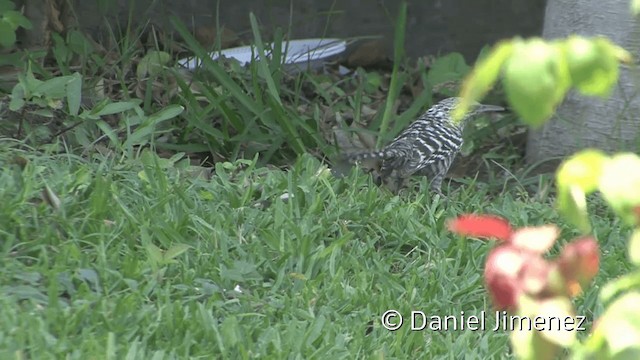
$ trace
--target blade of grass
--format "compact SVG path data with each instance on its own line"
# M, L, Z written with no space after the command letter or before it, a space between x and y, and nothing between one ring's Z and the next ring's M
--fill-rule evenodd
M189 114L189 116L183 116L187 122L195 128L203 131L210 141L215 140L216 142L221 141L226 137L217 129L213 127L209 121L205 121L209 116L211 109L216 107L212 104L204 108L203 108L198 101L185 81L181 77L177 76L176 77L178 85L182 90L180 94L181 97L187 106Z
M184 109L182 106L173 104L147 117L143 120L142 124L138 127L129 135L124 143L124 148L129 148L143 143L147 141L153 140L153 135L157 126L163 122L171 119L181 114Z
M171 17L170 21L187 45L195 54L205 68L210 71L223 88L230 92L233 97L245 107L256 115L260 115L264 110L249 96L245 92L226 72L222 67L212 60L210 56L192 35L181 21L175 17Z
M280 83L282 79L284 58L286 60L286 50L284 46L277 46L279 45L283 45L285 41L283 35L281 28L277 28L274 33L273 42L274 45L271 54L271 58L269 63L271 71L270 75L273 79L275 83Z
M269 93L279 105L282 105L279 93L268 67L268 57L266 56L265 47L261 37L260 31L254 14L250 12L249 17L256 47L259 54L256 63L258 67L260 74L266 82ZM272 46L276 48L280 47L279 53L281 53L281 43L279 44L273 44Z
M421 109L431 104L432 100L432 95L431 91L425 90L415 99L409 108L400 115L397 118L393 128L392 134L397 134L403 129L410 123L416 119Z
M398 96L401 85L399 81L400 73L399 74L401 60L404 58L404 49L405 31L407 12L407 3L403 1L400 6L395 26L394 39L394 60L390 85L386 100L385 109L380 129L380 134L386 134L386 131L390 124L393 113L394 104ZM382 145L384 136L379 136L377 140L377 148Z
M261 77L266 81L268 92L273 102L272 110L277 113L275 119L285 131L287 135L287 140L292 146L296 153L301 154L305 152L305 146L301 140L295 125L288 117L278 116L284 113L283 107L278 90L276 86L273 78L269 69L264 44L262 40L255 15L250 12L250 21L256 47L259 54L257 64ZM276 49L280 49L277 53L281 55L282 43L276 44L271 45ZM279 62L277 66L283 66Z

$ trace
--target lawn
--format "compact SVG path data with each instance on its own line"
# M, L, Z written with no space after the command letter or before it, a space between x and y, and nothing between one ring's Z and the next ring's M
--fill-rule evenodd
M532 199L516 187L497 196L489 195L483 182L448 190L448 201L430 196L423 181L415 191L395 196L371 184L370 177L356 171L344 178L334 178L326 167L310 156L301 156L288 172L257 167L250 161L217 164L212 179L197 175L184 161L161 159L149 151L132 161L96 156L83 158L70 154L51 155L18 149L15 143L1 142L0 217L3 262L0 280L0 359L34 359L59 358L81 359L258 358L506 358L510 352L507 333L501 331L437 330L410 331L407 323L395 333L382 328L380 316L392 308L407 317L414 310L437 316L479 315L486 310L488 325L493 325L492 310L483 286L482 268L490 243L459 238L445 230L445 220L465 212L482 212L502 215L518 226L562 222L549 200ZM606 210L591 217L603 252L602 268L593 287L577 300L577 312L591 319L602 311L597 302L598 283L627 272L625 246L628 233ZM562 232L565 238L575 233L567 225Z

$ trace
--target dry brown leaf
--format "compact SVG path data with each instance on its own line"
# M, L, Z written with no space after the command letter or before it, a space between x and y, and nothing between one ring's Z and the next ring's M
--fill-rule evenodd
M42 196L45 202L55 210L59 210L60 206L61 206L61 202L59 198L48 185L45 185L45 187L42 192Z

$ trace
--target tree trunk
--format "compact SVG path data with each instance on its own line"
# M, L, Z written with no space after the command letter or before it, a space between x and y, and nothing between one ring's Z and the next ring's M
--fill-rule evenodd
M540 129L530 133L527 149L527 159L531 165L545 161L540 170L552 170L562 158L584 148L591 147L609 151L623 151L636 150L640 141L639 122L640 110L640 99L637 95L640 78L636 69L622 67L618 84L608 99L589 97L571 91L559 107L555 116ZM561 38L574 34L586 36L604 35L636 56L640 47L639 24L631 14L629 8L629 0L580 0L548 0L544 23L543 36L547 39Z

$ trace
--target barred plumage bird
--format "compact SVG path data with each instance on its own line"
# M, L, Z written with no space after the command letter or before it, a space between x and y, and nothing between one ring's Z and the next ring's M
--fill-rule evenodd
M487 112L501 111L505 109L498 106L475 103L470 110L458 124L454 123L450 114L461 98L452 97L442 100L433 106L410 125L382 150L353 153L345 156L351 162L370 159L378 159L382 160L380 175L382 179L393 192L399 190L410 176L415 175L426 176L431 182L430 186L433 191L441 194L441 185L455 157L460 150L463 143L462 133L467 122L480 113Z

